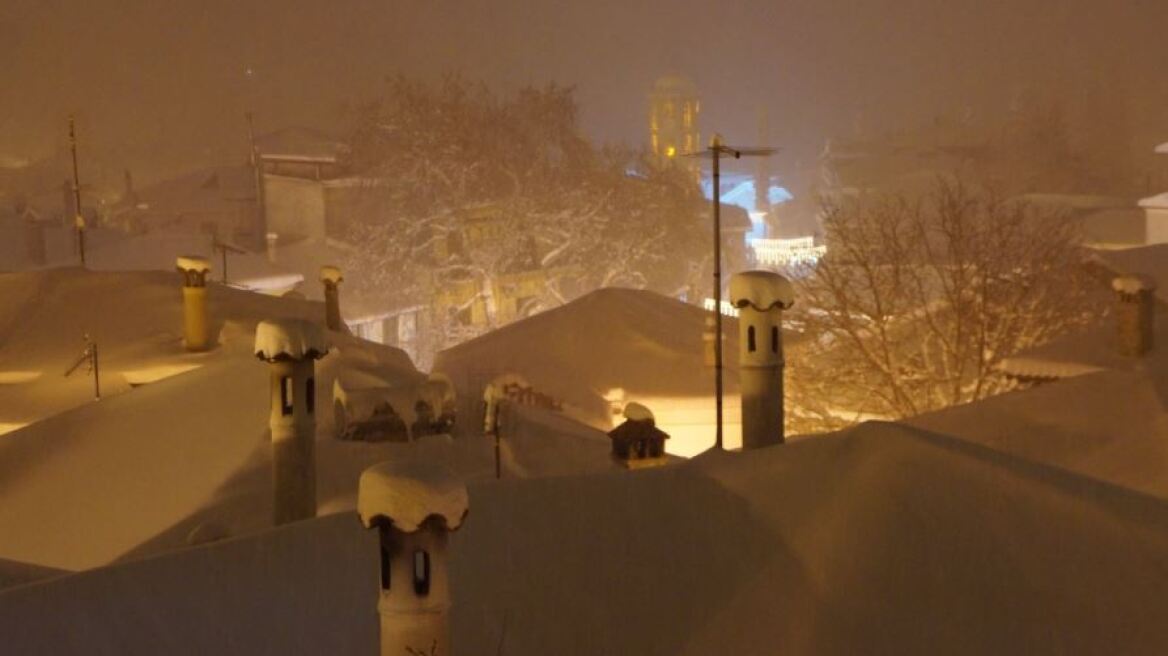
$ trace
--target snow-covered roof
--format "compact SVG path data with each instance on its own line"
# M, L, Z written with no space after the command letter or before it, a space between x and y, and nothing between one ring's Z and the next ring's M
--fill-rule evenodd
M176 266L180 271L189 272L206 273L211 270L211 266L207 258L201 256L187 255L177 257Z
M1115 276L1132 275L1144 276L1152 281L1158 298L1168 302L1168 244L1154 244L1132 248L1097 251L1093 256L1103 267Z
M365 527L372 527L380 517L390 520L395 528L404 532L415 532L429 517L437 517L444 521L447 529L453 530L458 528L467 512L469 503L466 485L444 466L431 462L413 460L386 462L369 468L360 476L357 510Z
M1156 287L1156 281L1149 276L1140 274L1127 274L1116 277L1112 281L1112 289L1122 294L1134 295L1144 291L1155 291Z
M1168 192L1167 192L1141 199L1138 203L1140 207L1147 209L1168 209Z
M323 265L320 270L320 278L322 282L341 283L344 279L340 270L337 266L331 265Z
M330 344L324 330L315 322L302 319L274 319L260 322L256 327L254 352L256 356L269 361L288 359L296 360L309 358L317 359L327 354Z
M1155 153L1160 154L1168 154L1168 142L1164 142L1166 143L1159 144L1154 150Z
M736 273L731 278L729 291L731 303L736 307L742 308L748 305L759 311L766 311L772 308L788 309L793 305L795 298L794 289L789 280L777 273L759 270Z
M498 644L505 616L507 655L761 653L867 653L875 645L890 653L932 653L942 644L959 654L1000 653L1020 644L1037 653L1142 653L1168 641L1168 602L1159 573L1168 570L1168 505L1161 500L939 434L894 424L870 423L852 430L740 454L713 453L646 475L559 476L476 486L476 518L450 541L450 585L459 608L474 610L449 623L457 653L480 653L479 645ZM281 528L17 588L0 595L0 633L12 653L369 653L377 647L377 537L340 513L291 524ZM1051 633L1052 618L1069 618ZM1034 440L1048 436L1036 422ZM1148 471L1164 471L1151 456Z

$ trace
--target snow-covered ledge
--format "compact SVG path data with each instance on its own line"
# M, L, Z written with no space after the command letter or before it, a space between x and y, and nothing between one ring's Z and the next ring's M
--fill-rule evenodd
M258 358L271 362L279 360L292 360L319 359L327 353L331 346L324 331L318 324L302 319L277 319L261 321L256 327L254 353Z
M364 471L360 477L357 509L363 524L371 529L381 517L390 520L394 528L404 533L413 533L430 517L442 518L448 531L460 527L468 509L468 494L464 483L446 468L434 463L393 461L379 464Z

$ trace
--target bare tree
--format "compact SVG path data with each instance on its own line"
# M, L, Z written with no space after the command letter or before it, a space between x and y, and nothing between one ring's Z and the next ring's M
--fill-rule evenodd
M1057 213L1041 212L1023 203L1004 201L991 192L940 179L930 193L918 197L890 194L851 199L826 206L824 224L829 252L798 284L802 310L795 317L813 339L796 348L791 359L792 403L801 430L838 426L867 417L899 418L983 398L1011 387L996 369L1003 358L1086 323L1096 311L1085 299L1093 285L1072 224Z

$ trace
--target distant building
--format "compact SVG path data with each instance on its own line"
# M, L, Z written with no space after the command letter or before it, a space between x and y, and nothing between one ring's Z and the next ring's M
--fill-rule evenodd
M650 151L662 165L672 162L682 154L696 151L702 147L698 127L698 118L700 111L700 103L695 86L689 79L675 75L668 75L657 79L650 95L649 127L650 139ZM686 166L697 172L698 160L683 160Z
M1146 235L1146 244L1153 244L1168 243L1168 192L1166 192L1140 200L1139 205L1144 211L1145 215ZM1168 142L1156 147L1155 153L1168 155Z
M301 238L322 239L328 236L338 236L338 228L349 218L345 208L352 207L352 191L360 186L359 180L351 176L348 162L349 146L340 139L318 130L300 127L292 127L263 135L255 139L257 163L262 168L265 233L274 233L283 238Z
M129 189L113 210L110 223L130 232L163 232L200 233L256 248L263 243L263 230L256 208L257 198L254 171L246 164L204 168L137 189Z

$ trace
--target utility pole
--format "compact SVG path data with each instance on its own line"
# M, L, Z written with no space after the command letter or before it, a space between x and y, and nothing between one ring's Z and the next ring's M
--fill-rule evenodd
M708 157L712 159L712 173L713 235L714 249L713 264L714 300L713 309L715 324L714 351L716 418L715 449L723 450L723 334L721 305L722 301L720 192L720 160L723 155L732 156L735 160L744 156L769 156L777 151L772 147L733 148L725 145L720 134L714 134L709 147L705 150L685 154L689 157Z
M264 178L262 162L256 145L253 118L252 112L248 111L246 115L249 143L249 161L253 169L256 203L255 223L259 240L263 240L267 232L264 186Z
M85 222L82 211L81 190L79 176L77 146L74 116L69 116L69 135L72 157L73 179L73 191L76 214L74 220L78 243L78 249L81 267L86 267L84 236Z

